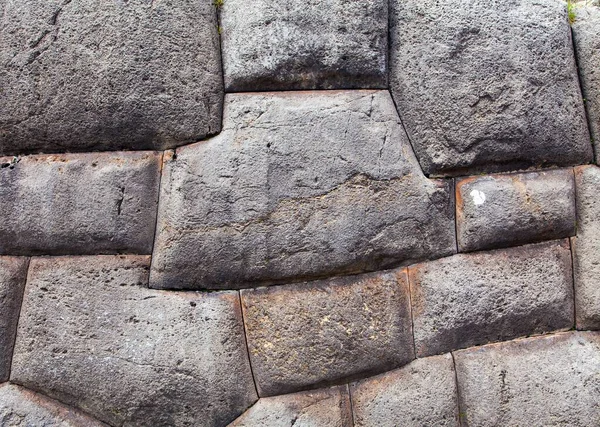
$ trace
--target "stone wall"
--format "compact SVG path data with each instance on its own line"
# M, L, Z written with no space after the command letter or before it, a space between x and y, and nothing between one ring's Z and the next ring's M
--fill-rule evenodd
M568 6L559 0L223 0L0 0L0 309L0 426L444 426L599 426L600 420L600 170L594 161L600 145L600 9L592 5Z

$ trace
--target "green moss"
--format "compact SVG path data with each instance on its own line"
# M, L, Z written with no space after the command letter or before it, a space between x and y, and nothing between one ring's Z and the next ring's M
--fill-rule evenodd
M567 5L568 19L570 24L572 25L576 20L576 12L575 10L576 6L573 0L567 0Z
M213 5L217 8L221 8L223 6L224 2L224 0L213 0Z

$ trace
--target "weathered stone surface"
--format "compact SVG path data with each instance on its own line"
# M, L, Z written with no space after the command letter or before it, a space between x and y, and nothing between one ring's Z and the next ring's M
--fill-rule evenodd
M106 425L74 410L56 401L25 389L11 384L0 385L0 426L9 427L101 427Z
M478 176L457 180L456 185L457 237L459 251L468 251L510 246L573 236L576 231L575 188L572 169L520 174Z
M573 287L570 251L568 241L562 240L493 251L458 255L414 266L409 269L415 345L418 356L425 356L485 343L573 327Z
M211 0L119 0L104 2L93 0L35 0L19 1L7 0L2 8L3 18L0 28L0 152L6 155L23 153L133 149L160 149L197 141L220 130L223 91L216 14Z
M257 399L247 355L238 292L227 292L207 294L153 291L144 287L148 280L149 256L97 256L91 257L34 258L31 262L14 354L11 381L39 391L74 407L82 409L110 425L129 426L184 426L222 426L232 421Z
M391 8L390 86L401 116L425 174L457 174L514 170L533 166L570 165L592 161L592 152L574 58L570 30L564 3L554 0L476 0L460 7L455 0L392 0Z
M275 2L266 0L226 0L221 9L224 78L226 91L246 91L307 89L382 88L387 87L388 7L386 0L365 0L358 2L343 0L284 0Z
M352 427L352 416L347 386L296 393L274 397L262 398L252 407L232 423L228 427L287 427L291 426L298 427Z
M0 382L7 381L9 377L13 348L26 278L27 274L28 258L6 257L0 257Z
M40 155L17 158L5 157L0 159L0 237L0 254L20 255L39 254L90 254L123 252L148 254L152 252L159 187L161 154L154 152L119 152L115 153Z
M597 333L574 332L519 340L456 352L455 357L460 400L462 426L571 426L576 427L597 426L600 420L600 338Z
M178 149L176 155L165 156L151 286L159 288L220 288L249 287L248 283L276 283L383 269L455 253L454 211L451 182L427 180L421 173L387 91L324 91L227 95L223 132L212 140Z
M350 379L354 377L378 373L403 365L414 358L407 277L404 269L398 271L339 278L323 281L241 291L242 301L250 358L258 390L260 396L268 396Z
M363 380L350 386L354 415L354 426L359 427L435 426L458 426L458 413L455 376L452 356L447 354L416 360L403 368L372 378Z

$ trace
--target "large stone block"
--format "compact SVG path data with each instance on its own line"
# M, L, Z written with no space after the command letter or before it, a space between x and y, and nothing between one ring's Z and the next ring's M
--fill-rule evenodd
M404 124L425 173L439 175L515 170L533 166L572 165L590 162L593 156L572 47L571 34L564 3L556 0L475 0L461 6L454 0L391 0L391 17L390 86Z
M276 283L377 270L455 253L454 211L451 182L426 180L420 170L387 91L324 91L227 95L223 132L212 140L178 149L175 155L165 156L156 240L151 278L151 288L203 288L216 289L246 287L251 283Z
M161 154L154 152L120 152L114 153L40 155L17 158L0 158L0 236L0 254L20 255L39 254L69 254L132 253L151 254L154 235L159 186Z
M98 256L94 257L33 258L31 262L14 353L11 381L39 391L74 407L82 409L110 425L128 426L222 426L234 420L257 399L247 354L238 292L227 292L207 294L153 291L146 288L150 259L146 256Z
M570 250L568 240L562 240L493 251L459 255L413 266L409 270L415 345L417 356L437 354L461 348L556 330L565 330L573 327L573 287Z
M266 0L225 0L221 9L224 78L226 91L251 91L304 89L383 88L387 86L388 9L387 0L364 0L359 2L343 0L284 0L275 2Z
M161 149L197 141L220 130L223 92L216 12L211 0L120 0L108 1L86 0L7 0L0 5L3 15L0 30L0 154L9 155L22 153L135 149Z
M378 373L398 367L412 360L414 356L407 277L404 269L399 271L340 278L323 281L241 291L243 309L250 357L258 390L260 396L269 396L321 385L345 381L354 377Z
M297 393L273 397L262 398L253 406L241 416L228 426L230 427L287 427L291 426L298 427L352 427L352 413L347 386L331 388Z
M519 174L477 176L457 180L456 185L457 237L459 251L469 251L518 245L573 236L576 231L575 188L572 169Z
M600 418L600 337L597 333L573 332L519 340L460 351L455 353L456 368L459 391L462 426L556 426L591 427L598 426Z
M354 418L354 426L359 427L393 427L402 426L407 427L434 426L441 427L458 426L458 410L454 367L452 358L449 354L416 360L403 368L372 378L363 380L351 385L351 390Z
M28 258L6 257L0 257L0 382L8 381L13 349L25 283L27 274Z

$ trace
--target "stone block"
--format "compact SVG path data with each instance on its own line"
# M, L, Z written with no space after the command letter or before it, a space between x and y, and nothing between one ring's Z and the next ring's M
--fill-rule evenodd
M33 258L30 266L14 353L11 381L43 393L64 403L80 409L111 425L140 426L221 426L231 422L257 400L246 348L239 297L237 291L207 294L153 291L146 288L150 261L148 256L121 256Z
M458 255L409 267L414 334L416 352L418 357L442 353L461 348L556 330L566 330L572 328L574 323L571 257L568 240L562 240L493 251Z
M15 1L10 0L0 5L4 17L0 28L0 155L44 152L87 151L133 149L162 149L197 141L220 131L223 90L216 11L211 0L117 0L105 2L94 0L37 0Z
M477 176L457 180L456 185L457 237L459 251L470 251L518 245L573 236L576 231L575 188L572 169L565 169L521 174Z
M570 29L564 2L552 0L475 0L461 6L454 0L392 0L390 12L390 86L401 117L426 175L459 175L514 170L555 165L566 166L590 162L593 156L574 56Z
M395 427L400 426L409 427L432 426L443 427L458 426L458 410L454 367L452 358L449 354L427 358L418 359L403 368L374 377L360 381L350 386L354 417L354 426L359 427Z
M5 157L0 159L0 218L0 254L21 255L50 254L54 255L73 254L128 253L151 254L153 243L159 187L161 154L154 152L119 152L115 153L97 153L29 156L18 158Z
M531 338L496 344L456 352L455 356L462 425L471 427L478 426L565 426L590 427L597 426L600 420L600 379L599 375L600 337L597 333L570 332L548 336Z
M263 397L344 381L393 369L411 361L414 356L407 277L404 269L398 271L332 279L330 280L241 291L242 303L250 357L259 395Z
M226 0L223 4L220 15L222 28L223 60L225 87L228 92L274 90L319 89L387 88L388 11L387 0L364 0L356 3L343 0L284 0L276 2L265 0Z
M208 141L178 149L175 154L165 155L157 230L150 287L177 289L225 289L249 287L254 283L269 284L313 279L340 274L353 274L405 265L419 260L455 254L454 205L451 182L429 180L423 176L398 118L388 91L321 91L317 92L281 92L265 94L227 94L223 133Z

